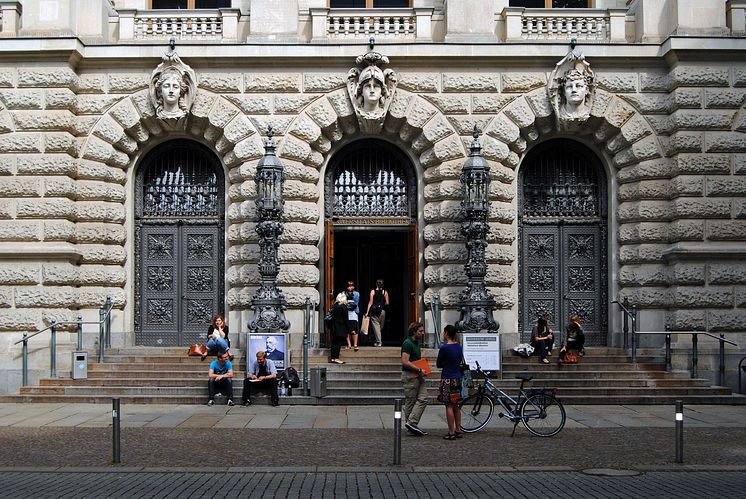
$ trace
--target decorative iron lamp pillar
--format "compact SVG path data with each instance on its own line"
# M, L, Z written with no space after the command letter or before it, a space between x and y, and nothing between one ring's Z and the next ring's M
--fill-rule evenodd
M289 330L290 322L283 316L288 304L276 284L279 267L278 252L279 238L283 231L281 219L284 203L281 193L285 178L282 164L275 154L275 146L272 138L273 130L269 127L264 156L258 161L255 179L257 188L256 206L259 220L256 229L259 238L260 256L259 263L260 283L256 293L252 299L253 318L248 325L249 331L266 331Z
M455 326L462 331L489 330L497 332L499 325L492 315L497 303L486 289L484 281L487 269L485 254L487 244L486 237L489 230L487 219L489 208L489 188L490 184L489 165L481 154L481 147L478 140L479 130L475 124L473 135L474 139L471 145L470 154L464 164L460 178L463 194L462 207L464 218L460 231L466 238L466 245L468 253L465 271L468 281L467 286L460 294L460 317Z

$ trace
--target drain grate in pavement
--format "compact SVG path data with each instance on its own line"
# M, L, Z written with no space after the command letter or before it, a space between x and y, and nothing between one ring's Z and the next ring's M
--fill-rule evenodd
M641 472L635 470L623 469L597 468L588 469L582 470L582 473L589 475L602 476L612 476L616 477L623 476L636 476L641 474Z

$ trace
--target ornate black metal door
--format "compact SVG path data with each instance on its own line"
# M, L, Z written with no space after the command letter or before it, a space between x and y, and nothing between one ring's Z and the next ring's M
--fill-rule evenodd
M136 230L137 254L136 279L136 344L152 346L184 346L204 339L206 331L214 315L223 310L223 269L222 174L207 151L183 141L176 141L156 151L147 159L137 178L138 191Z
M539 316L546 314L555 330L563 331L571 314L578 313L583 317L587 345L605 345L607 340L607 288L605 184L605 175L597 159L587 149L565 140L551 142L538 148L527 159L521 177L522 182L520 220L520 302L519 325L522 341L529 341L531 329Z

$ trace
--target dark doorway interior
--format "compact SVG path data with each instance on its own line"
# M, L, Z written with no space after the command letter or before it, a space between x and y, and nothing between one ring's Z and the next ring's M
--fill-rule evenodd
M390 304L386 317L386 324L383 330L382 339L384 346L400 345L406 334L406 327L409 320L408 315L409 278L408 273L408 233L406 229L398 230L387 227L383 228L335 227L334 234L334 257L335 261L334 284L335 294L345 289L348 280L353 280L361 296L360 301L361 317L367 308L370 290L374 288L375 280L379 278L383 279L390 298Z

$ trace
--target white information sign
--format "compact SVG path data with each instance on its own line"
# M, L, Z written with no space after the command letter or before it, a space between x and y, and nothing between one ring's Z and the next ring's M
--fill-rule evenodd
M462 340L463 352L465 361L469 364L472 370L476 370L476 362L478 362L482 370L487 371L501 371L501 361L500 338L498 334L490 333L462 333Z

